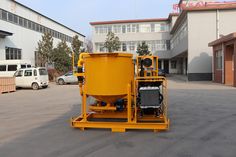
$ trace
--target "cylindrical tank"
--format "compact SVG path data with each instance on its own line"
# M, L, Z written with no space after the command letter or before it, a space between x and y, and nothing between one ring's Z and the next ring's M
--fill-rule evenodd
M103 101L109 103L113 103L117 100L125 96L126 97L128 84L132 83L134 79L134 68L132 60L132 54L124 53L96 53L98 54L92 53L94 54L85 55L83 58L84 65L85 69L85 88L86 94L92 96L101 101Z

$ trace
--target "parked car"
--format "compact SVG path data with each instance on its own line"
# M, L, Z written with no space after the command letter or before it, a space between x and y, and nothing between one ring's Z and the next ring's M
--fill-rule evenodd
M15 72L14 77L15 75L16 87L28 88L31 88L35 90L39 89L40 88L47 88L49 82L47 69L42 67L38 67L36 68L30 68L20 69Z
M65 74L61 76L57 77L56 82L60 85L62 85L70 83L78 83L78 80L76 76L74 76L72 71L70 71Z
M166 75L165 70L161 69L158 69L158 76L161 76L166 77Z

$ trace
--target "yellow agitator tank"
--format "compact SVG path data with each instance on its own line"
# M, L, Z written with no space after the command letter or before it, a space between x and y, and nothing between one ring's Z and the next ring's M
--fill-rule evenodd
M108 103L113 103L127 94L127 85L132 83L134 79L134 71L132 59L132 54L118 53L105 53L101 54L89 54L84 56L83 59L85 72L84 75L86 80L85 84L85 88L86 94L90 95L99 100Z

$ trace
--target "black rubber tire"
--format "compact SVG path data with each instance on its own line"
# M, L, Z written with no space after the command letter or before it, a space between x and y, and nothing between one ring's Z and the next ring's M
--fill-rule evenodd
M43 89L45 89L49 86L47 84L46 86L42 86Z
M64 85L65 83L66 82L62 79L59 79L58 82L59 85Z
M32 86L33 91L34 90L38 90L39 88L39 87L38 83L33 83Z

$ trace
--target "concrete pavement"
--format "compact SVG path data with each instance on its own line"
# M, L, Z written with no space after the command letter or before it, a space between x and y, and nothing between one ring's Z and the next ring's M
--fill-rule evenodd
M197 156L206 157L235 157L236 151L236 135L235 137L236 127L235 123L236 119L236 89L234 88L208 82L183 82L174 80L170 78L169 85L169 116L171 120L171 129L167 132L155 133L151 131L142 131L132 130L125 133L111 133L111 131L106 129L91 129L83 131L69 127L69 120L71 116L79 115L80 109L80 100L78 87L75 85L70 85L60 86L53 84L47 89L35 91L29 90L20 90L14 93L0 95L0 157L24 157L28 156L33 157L83 157L116 156L155 157L163 156L170 157L174 156L181 157Z

